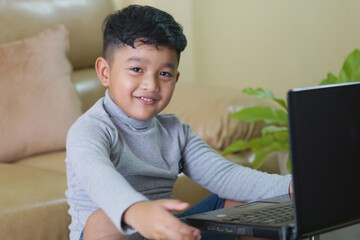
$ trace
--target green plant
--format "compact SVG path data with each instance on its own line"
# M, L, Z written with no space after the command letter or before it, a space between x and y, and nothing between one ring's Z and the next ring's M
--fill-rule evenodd
M262 166L270 153L276 151L289 151L289 145L288 122L287 107L286 102L282 99L276 98L271 91L260 88L255 89L247 88L243 90L243 92L250 95L254 95L260 98L270 99L276 102L281 108L257 106L245 108L230 115L230 117L248 122L256 122L261 121L266 123L266 125L262 130L262 136L248 141L242 140L238 140L231 144L223 151L222 155L225 156L229 154L250 149L255 155L255 157L251 164L253 168L257 169ZM356 49L347 56L338 77L331 73L327 73L327 78L321 81L320 85L360 81L360 50ZM287 161L287 167L290 173L290 154Z
M240 140L236 141L225 149L222 155L225 156L231 153L242 151L250 149L255 153L255 157L252 163L252 167L256 169L262 165L272 151L285 151L289 149L288 119L287 112L287 107L285 101L275 97L271 91L260 88L257 89L247 88L242 92L252 95L254 95L260 98L265 98L273 100L281 106L281 109L270 107L257 106L245 108L237 112L233 113L230 117L248 122L255 122L262 121L267 124L262 130L262 136L248 141Z
M356 49L348 55L345 60L341 70L340 71L339 76L337 77L331 73L327 73L327 78L320 82L320 85L331 84L341 83L352 82L356 82L360 81L360 50Z

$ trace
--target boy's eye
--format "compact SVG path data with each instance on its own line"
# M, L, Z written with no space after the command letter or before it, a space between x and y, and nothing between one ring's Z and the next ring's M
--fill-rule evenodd
M137 67L134 67L130 69L133 71L136 72L142 72L142 69Z
M160 75L163 76L168 77L172 77L172 74L168 72L160 72Z

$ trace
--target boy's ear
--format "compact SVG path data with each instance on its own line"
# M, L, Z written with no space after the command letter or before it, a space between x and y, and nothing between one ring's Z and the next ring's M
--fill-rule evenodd
M180 72L178 72L176 76L176 83L177 83L180 76Z
M100 81L103 86L108 87L109 85L109 79L110 67L107 61L102 57L98 57L95 63L95 67L97 74L98 77Z

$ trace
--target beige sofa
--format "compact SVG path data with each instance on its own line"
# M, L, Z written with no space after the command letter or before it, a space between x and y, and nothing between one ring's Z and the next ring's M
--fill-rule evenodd
M66 189L65 148L65 137L68 128L74 120L104 94L105 89L99 84L93 67L96 57L101 55L101 22L106 15L115 10L112 1L94 1L90 0L74 1L34 1L5 0L0 3L0 45L0 80L0 96L7 96L0 99L0 239L68 239L70 218L67 212L68 207L64 193ZM249 139L259 135L262 124L246 124L229 118L229 113L241 107L263 103L257 99L228 89L214 89L182 84L180 79L172 102L165 111L178 114L184 122L190 123L198 134L215 149L220 152L233 141L240 138ZM194 204L209 192L182 175L177 182L174 191L174 196ZM69 58L71 65L59 56L53 61L53 52L46 57L42 56L58 49L60 45L67 51L67 35L70 40ZM236 156L229 156L230 159L246 165L250 153L246 152ZM264 170L271 172L278 172L277 159L268 162ZM45 30L58 24L65 24L45 33L37 35ZM71 80L61 79L54 87L55 78L62 78L68 75ZM27 65L37 61L41 62L37 66ZM33 61L33 55L41 55ZM22 105L15 105L22 101ZM29 41L24 39L32 37Z

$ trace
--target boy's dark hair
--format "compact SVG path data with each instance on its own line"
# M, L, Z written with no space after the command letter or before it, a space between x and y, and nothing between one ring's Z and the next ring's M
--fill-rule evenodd
M112 61L113 53L116 49L124 46L125 44L135 48L134 43L136 41L142 42L143 44L159 46L166 46L176 50L178 57L178 61L180 58L180 54L185 48L187 44L187 41L182 29L181 25L176 22L172 16L165 12L150 6L131 5L106 17L103 24L103 57L107 59L111 64Z

